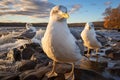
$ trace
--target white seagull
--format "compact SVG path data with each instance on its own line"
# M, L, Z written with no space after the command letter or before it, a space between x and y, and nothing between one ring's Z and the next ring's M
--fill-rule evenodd
M76 43L77 40L74 38L70 31L68 27L66 19L70 16L67 13L67 8L61 5L53 7L50 13L50 18L49 22L47 26L46 32L45 32L44 36L41 41L42 45L42 47L44 51L47 55L47 56L53 60L53 66L52 71L47 74L48 77L57 76L57 73L55 72L56 62L67 63L72 64L72 69L68 76L66 76L66 80L67 79L71 77L72 77L72 80L74 80L74 64L75 62L80 60L82 57L82 55L80 53L81 51Z
M98 53L99 47L100 49L103 45L105 41L106 43L106 41L105 37L99 34L96 34L95 29L94 31L94 26L92 22L88 22L88 24L87 22L84 29L81 33L81 37L84 43L84 46L88 48L88 51L86 55L89 59L90 55L89 53L90 49L92 49L96 50L96 55Z
M27 40L31 42L31 39L34 38L35 34L36 36L36 28L32 26L32 24L31 23L27 23L26 25L26 29L28 29L24 31L18 36L13 38L20 39L22 39Z

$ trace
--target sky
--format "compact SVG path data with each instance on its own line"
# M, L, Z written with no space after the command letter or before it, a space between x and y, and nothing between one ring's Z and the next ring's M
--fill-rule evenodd
M101 14L103 14L106 8L110 7L115 8L119 5L120 5L120 0L0 0L0 22L22 22L39 23L48 22L49 20L49 14L51 9L56 5L63 5L68 8L68 12L70 16L68 19L68 23L77 23L88 22L103 21L103 17L105 17Z

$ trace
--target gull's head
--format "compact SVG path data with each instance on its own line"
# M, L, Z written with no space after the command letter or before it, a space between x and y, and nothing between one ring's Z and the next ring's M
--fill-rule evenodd
M31 23L26 23L26 28L27 30L30 29L34 31L32 32L36 32L36 28L34 27L33 26Z
M87 22L85 26L85 29L92 30L90 29L94 29L94 26L92 22Z
M67 12L67 8L61 5L60 5L53 7L50 13L50 18L53 20L59 21L63 21L67 19L68 17L69 19L69 16Z
M32 24L30 23L26 23L26 29L30 29L32 26Z

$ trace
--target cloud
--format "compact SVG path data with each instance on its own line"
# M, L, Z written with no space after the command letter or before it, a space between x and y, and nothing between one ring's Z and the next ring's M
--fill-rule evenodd
M40 17L41 18L50 16L49 15L50 9L54 6L56 6L54 4L49 2L46 0L1 0L0 3L0 16L7 15L24 15L34 17Z
M112 4L112 2L110 1L108 1L104 3L107 7L108 6Z
M81 8L83 7L79 4L74 4L76 5L73 5L70 11L69 12L69 13L73 13L77 11Z

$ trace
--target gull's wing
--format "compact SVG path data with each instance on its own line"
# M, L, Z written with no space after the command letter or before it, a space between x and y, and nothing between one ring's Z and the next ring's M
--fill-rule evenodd
M78 41L77 39L76 44L79 48L80 50L80 54L83 55L84 55L84 47L82 41L81 43L79 39Z
M15 37L18 39L31 39L35 36L36 32L32 32L34 31L30 29L28 30L27 30L20 34L20 36Z
M99 33L100 32L96 32L96 38L102 45L103 46L107 44L107 40L105 36L104 35Z
M70 30L70 31L74 37L78 40L82 38L80 38L80 33L78 31L71 29Z

